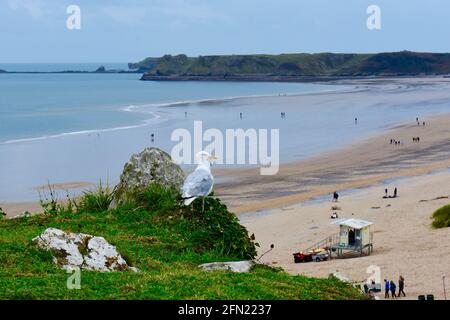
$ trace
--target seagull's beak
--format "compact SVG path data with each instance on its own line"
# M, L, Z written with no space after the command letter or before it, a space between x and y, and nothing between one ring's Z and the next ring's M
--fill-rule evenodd
M218 159L216 156L212 155L209 157L208 156L208 160L211 162Z

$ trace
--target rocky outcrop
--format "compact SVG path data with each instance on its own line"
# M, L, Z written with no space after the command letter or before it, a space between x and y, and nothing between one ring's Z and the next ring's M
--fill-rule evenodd
M53 254L53 259L56 264L63 269L68 270L72 270L77 267L81 269L87 270L107 272L112 271L137 271L135 267L130 267L127 263L117 251L115 247L107 242L104 238L81 233L70 233L54 228L48 228L43 233L32 240L39 248L49 251Z
M106 72L106 69L103 65L101 66L97 69L96 70L95 72L98 73L102 73Z
M180 189L184 181L185 176L180 166L173 162L169 154L157 148L147 148L138 154L134 154L129 161L125 164L123 172L120 177L120 181L116 188L115 197L113 205L126 199L127 192L146 188L153 183L157 183L166 187L178 190Z
M247 261L227 262L221 262L207 263L199 265L199 268L203 269L205 271L228 270L233 272L244 273L249 272L252 267L255 263L254 261L250 260L245 260Z

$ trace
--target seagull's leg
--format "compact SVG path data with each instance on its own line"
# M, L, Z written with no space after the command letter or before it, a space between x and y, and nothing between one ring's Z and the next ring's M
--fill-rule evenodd
M202 213L204 213L205 198L206 197L202 197Z

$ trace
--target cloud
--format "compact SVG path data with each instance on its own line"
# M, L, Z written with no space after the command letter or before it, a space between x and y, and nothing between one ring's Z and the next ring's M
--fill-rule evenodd
M8 4L11 9L14 10L24 10L34 19L39 19L46 14L46 12L45 3L41 0L8 0Z

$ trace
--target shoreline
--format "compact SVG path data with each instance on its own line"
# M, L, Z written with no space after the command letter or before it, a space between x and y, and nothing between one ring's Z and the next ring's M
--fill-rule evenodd
M216 185L216 195L222 198L236 214L256 212L268 209L279 208L283 206L305 201L341 190L365 188L378 184L388 179L426 175L440 169L450 168L450 130L445 130L450 122L450 112L422 119L430 124L425 128L405 123L395 125L365 139L351 143L338 149L326 151L304 160L294 161L280 166L279 174L272 176L259 176L258 172L259 168L243 169L216 169L216 177L226 177L226 182ZM395 147L389 144L389 139L393 137L401 137L404 142L402 146ZM413 143L410 139L418 134L429 141ZM247 197L251 189L256 195L253 200ZM280 191L274 192L274 188L280 187ZM239 192L233 192L236 187Z
M264 98L272 98L280 95L281 94L272 94L248 95L197 99L167 102L153 103L148 103L136 105L131 105L118 107L117 111L126 112L134 112L144 114L148 114L153 117L141 120L137 123L113 127L90 129L57 133L32 137L10 139L5 141L0 141L0 145L14 144L45 140L77 135L101 133L134 129L151 126L152 121L160 119L162 117L156 113L158 111L142 111L148 108L165 108L206 104L207 103L215 104L225 102ZM287 93L283 95L286 97L297 97L315 95L338 93L352 93L360 91L357 85L343 85L331 83L327 85L336 87L341 86L342 88L314 91ZM310 83L314 85L325 85L321 83Z
M382 126L373 132L352 140L329 147L324 151L320 151L316 154L312 153L306 159L281 161L280 170L276 176L259 176L259 167L245 168L213 168L213 173L217 178L215 193L237 214L269 209L304 201L329 194L334 191L367 187L393 177L421 175L450 166L450 133L446 129L450 120L450 113L424 117L428 125L424 127L418 127L410 122L396 122L390 121L389 126ZM398 81L387 79L378 86L380 80L374 80L374 85L370 87L370 82L345 82L336 84L345 86L344 90L338 90L292 94L286 97L279 97L272 95L268 98L239 97L234 99L249 99L254 103L275 103L280 99L292 105L308 97L306 104L337 99L353 103L364 97L401 91L401 99L417 86L433 89L434 84L441 94L437 96L447 98L446 89L450 82L442 78L437 79L421 78ZM1 201L0 206L6 208L22 208L25 203L34 208L32 201L20 201L19 197L17 201ZM386 142L392 137L404 140L404 145L394 148ZM423 140L419 143L411 143L411 137L420 136ZM418 95L416 94L403 103L415 102ZM391 108L395 108L398 98L394 94ZM75 177L58 182L73 182L79 178ZM426 99L427 95L420 94L420 99ZM13 209L13 213L17 213L17 209ZM428 110L427 114L434 114ZM372 100L369 105L375 104ZM434 94L432 89L429 94Z
M236 215L257 213L266 210L270 210L308 201L331 194L335 191L342 191L372 187L390 179L425 176L438 170L450 168L450 130L440 138L427 143L423 142L414 144L409 141L395 149L391 148L390 153L384 157L372 159L374 155L369 149L378 150L379 144L385 144L390 136L399 136L404 137L412 131L426 129L406 123L398 123L366 138L332 150L325 151L303 160L292 161L280 165L279 173L274 176L259 176L259 167L247 168L225 169L221 168L214 170L215 178L223 181L216 183L215 194L223 200ZM397 156L406 150L406 162L419 157L424 148L437 148L442 150L448 144L448 158L439 160L442 156L429 159L418 167L407 165L400 169L384 168L375 162L384 162L388 156ZM0 202L0 206L7 212L9 217L28 211L40 209L39 203L34 201ZM361 170L356 163L367 159L371 159L362 178L359 174L355 180L354 173L348 175L350 179L339 177L342 173L335 173L341 170L350 168ZM445 131L445 125L450 122L450 112L445 114L424 119L427 123L432 123L437 132ZM57 189L62 190L78 189L93 186L91 182L74 182L59 183ZM286 182L288 176L291 183L284 185L283 189L295 189L288 194L276 193L272 189ZM299 176L304 185L293 188L292 181ZM246 196L251 188L255 194L254 198ZM319 176L318 171L324 170L324 176ZM330 166L329 159L334 159L334 165ZM439 145L448 138L449 142L443 145ZM41 189L44 186L36 186L34 190ZM328 177L332 183L327 183ZM436 139L436 132L432 136ZM352 156L357 156L353 161ZM364 159L360 157L365 154ZM233 193L233 189L238 191Z

